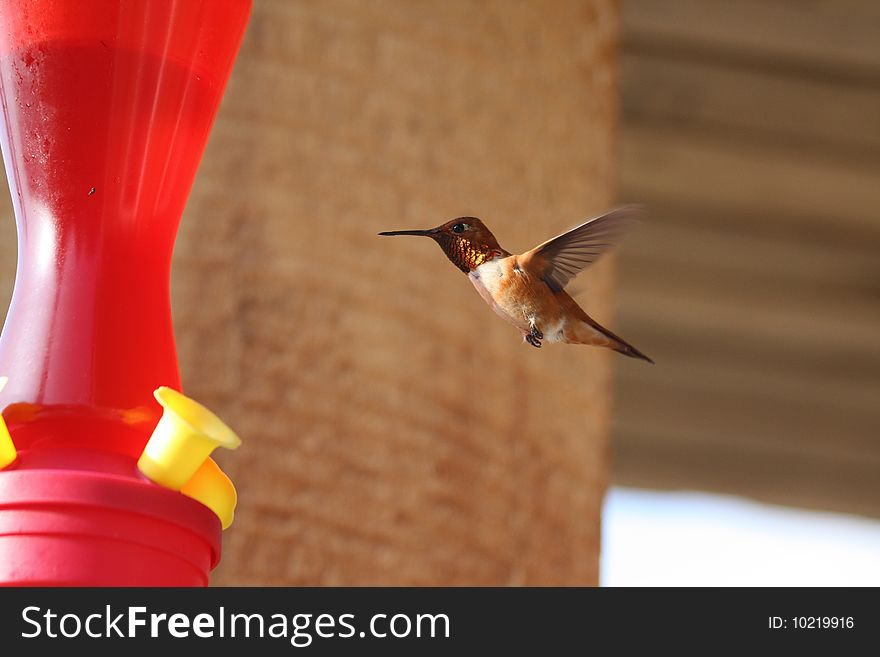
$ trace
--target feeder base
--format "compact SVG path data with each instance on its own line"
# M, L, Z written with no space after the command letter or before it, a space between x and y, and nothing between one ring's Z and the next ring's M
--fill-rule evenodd
M218 518L210 509L187 497L149 482L114 474L46 469L0 471L0 586L207 586L210 571L220 560L221 530Z

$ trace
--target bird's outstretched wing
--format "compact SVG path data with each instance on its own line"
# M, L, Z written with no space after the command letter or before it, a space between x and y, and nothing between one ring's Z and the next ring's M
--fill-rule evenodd
M538 273L554 291L561 291L571 279L600 258L603 253L614 245L625 230L638 221L643 212L641 206L630 206L617 208L590 220L564 233L545 242L520 256L520 263L525 269Z

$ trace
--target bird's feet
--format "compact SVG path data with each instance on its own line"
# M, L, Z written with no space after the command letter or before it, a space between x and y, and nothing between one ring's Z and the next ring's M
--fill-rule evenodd
M534 325L532 325L530 333L524 336L526 342L536 348L541 348L541 341L544 337L542 332Z

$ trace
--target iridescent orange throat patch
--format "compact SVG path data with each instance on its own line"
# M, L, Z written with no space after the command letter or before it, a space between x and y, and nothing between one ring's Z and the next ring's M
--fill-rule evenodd
M477 245L465 237L441 233L435 238L450 261L464 273L469 273L485 262L505 253L499 248L494 248L487 244Z

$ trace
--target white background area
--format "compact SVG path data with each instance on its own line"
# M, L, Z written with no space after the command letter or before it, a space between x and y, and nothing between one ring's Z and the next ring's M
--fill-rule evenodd
M880 586L880 521L759 504L735 497L686 492L663 492L611 487L604 502L600 583L607 586Z

